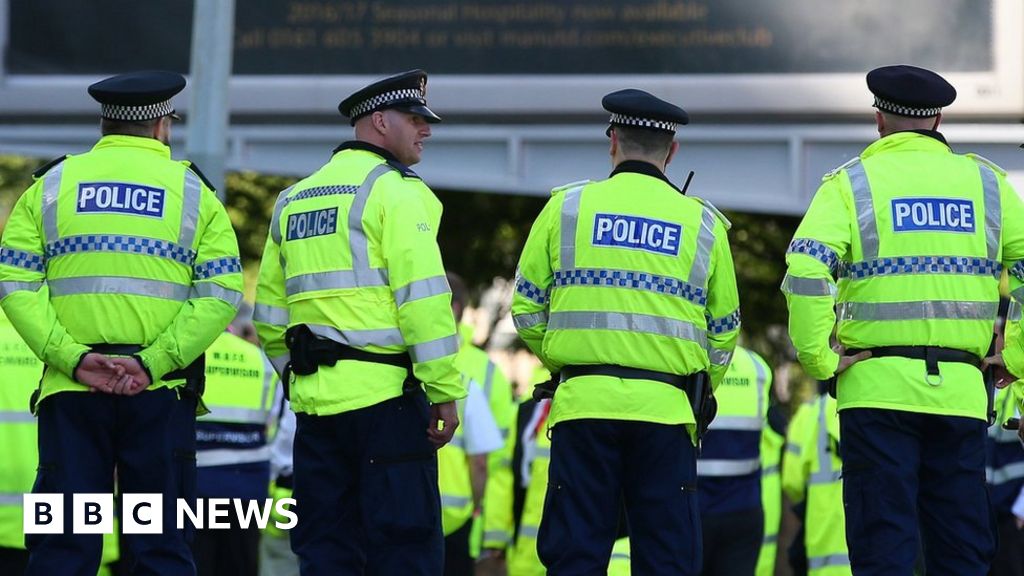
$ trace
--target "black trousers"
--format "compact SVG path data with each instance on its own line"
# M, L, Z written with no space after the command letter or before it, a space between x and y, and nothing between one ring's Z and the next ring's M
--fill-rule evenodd
M998 544L997 553L989 572L989 576L1024 576L1024 531L1017 528L1015 517L1011 515L1000 515L997 521L998 533Z
M260 529L251 524L248 528L242 528L236 516L229 515L231 529L206 529L196 530L193 550L198 576L257 576L260 538Z
M701 576L754 576L763 538L763 511L759 508L736 512L701 516L703 531L703 566Z
M473 576L475 571L475 563L473 558L470 554L470 539L473 523L472 518L460 528L451 534L445 537L445 555L444 576Z

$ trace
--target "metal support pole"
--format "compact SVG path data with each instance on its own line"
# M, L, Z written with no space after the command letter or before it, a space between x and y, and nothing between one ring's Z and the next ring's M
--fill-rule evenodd
M197 164L217 189L219 198L225 200L224 180L227 139L226 134L229 117L228 106L228 87L231 74L233 49L235 0L195 0L192 37L190 86L191 93L187 118L186 156Z

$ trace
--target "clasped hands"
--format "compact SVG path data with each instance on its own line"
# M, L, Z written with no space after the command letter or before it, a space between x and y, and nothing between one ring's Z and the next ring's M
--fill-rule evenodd
M89 387L91 392L102 392L110 394L133 396L148 388L151 383L150 375L136 358L132 357L107 356L96 352L90 352L85 355L75 370L74 377L77 382Z

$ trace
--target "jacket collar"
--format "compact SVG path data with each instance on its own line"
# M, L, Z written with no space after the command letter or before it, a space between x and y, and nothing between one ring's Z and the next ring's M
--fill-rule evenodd
M366 151L380 156L389 162L400 163L396 157L389 151L383 148L364 141L354 140L350 140L342 143L334 149L333 154L346 150L357 150Z
M123 147L128 147L148 150L167 158L171 158L171 151L169 147L158 140L152 138L123 135L108 135L103 137L94 145L93 150Z
M917 151L952 152L941 133L929 130L914 130L897 132L881 138L870 145L860 154L861 158L866 158L875 154L893 151Z
M617 165L611 173L609 177L613 177L621 173L634 173L656 178L663 181L677 191L679 190L666 176L661 170L651 163L635 160L625 160Z

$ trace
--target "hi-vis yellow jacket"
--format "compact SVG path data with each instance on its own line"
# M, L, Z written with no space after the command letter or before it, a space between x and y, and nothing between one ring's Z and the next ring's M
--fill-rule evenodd
M512 313L519 335L553 373L567 365L610 364L683 375L709 370L714 387L721 381L729 364L739 328L739 307L732 258L726 234L728 223L708 202L682 195L654 165L629 160L621 164L609 179L598 182L581 182L557 188L533 225L519 262ZM581 376L560 384L551 414L552 425L565 420L584 418L635 420L667 424L692 424L694 419L688 402L671 385L647 380L624 380L606 376Z
M451 296L436 239L442 206L427 186L416 175L383 149L359 141L342 144L326 166L279 194L259 273L254 320L262 344L273 365L281 372L289 357L284 334L289 326L306 323L317 336L376 353L410 353L416 378L424 383L429 401L437 403L463 398L467 393L454 364L459 341L450 302ZM393 365L341 360L334 367L322 366L315 374L296 377L290 388L291 407L297 412L328 415L367 407L401 395L406 371Z
M806 372L815 379L829 379L838 367L838 355L830 349L829 340L838 315L838 340L848 348L860 349L883 346L932 346L963 350L982 358L990 344L997 310L1001 267L1011 267L1011 289L1019 297L1024 268L1024 204L1005 179L1004 171L980 157L955 155L937 133L899 132L877 140L857 158L826 175L787 252L788 272L782 285L790 310L790 334ZM941 378L926 378L925 361L883 356L857 363L840 376L838 384L839 410L856 407L880 408L985 419L987 401L980 371L966 363L940 362Z
M181 385L183 380L161 382L163 375L190 364L216 339L235 314L242 297L242 279L237 242L225 209L207 184L188 164L170 160L170 148L155 139L115 135L103 137L90 152L55 162L36 173L37 181L20 197L5 228L0 249L0 303L25 342L47 366L39 400L57 392L88 390L73 380L73 371L91 343L142 344L141 360L155 380L150 389Z

